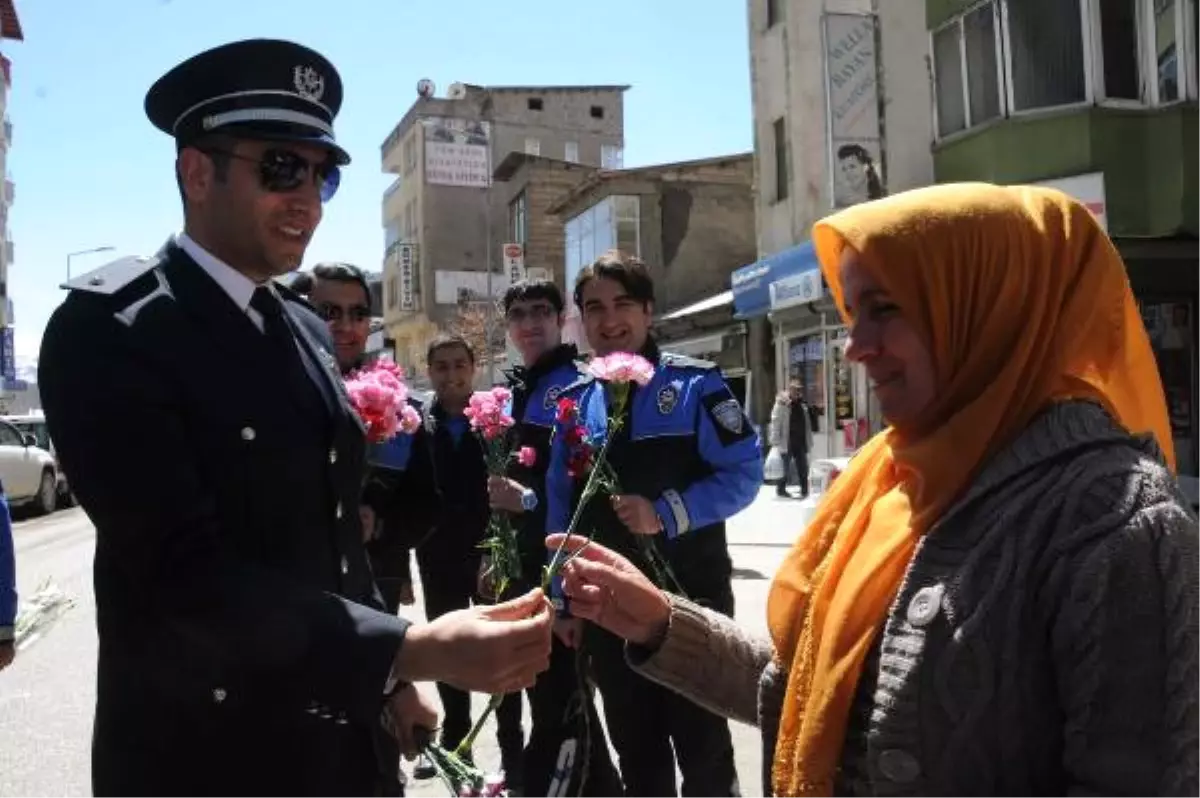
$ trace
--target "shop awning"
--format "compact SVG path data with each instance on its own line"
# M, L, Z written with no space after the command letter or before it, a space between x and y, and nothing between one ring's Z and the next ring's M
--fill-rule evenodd
M663 315L659 320L664 321L682 318L718 308L730 304L734 299L733 290L721 293Z
M782 251L734 271L731 277L732 294L736 319L748 319L766 315L770 309L770 285L775 282L819 267L814 248L810 241Z

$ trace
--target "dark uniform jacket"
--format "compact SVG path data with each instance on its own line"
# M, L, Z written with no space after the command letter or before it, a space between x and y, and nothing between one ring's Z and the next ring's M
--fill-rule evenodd
M475 574L482 556L480 545L484 540L491 511L488 498L486 461L479 438L467 427L457 439L450 429L447 415L436 399L425 419L436 484L441 497L441 509L434 531L416 548L421 573L434 574L447 572Z
M96 794L364 794L376 790L380 773L396 770L379 723L389 669L404 637L407 622L381 612L361 538L358 504L364 469L364 429L346 401L325 326L299 298L282 289L287 320L300 350L290 362L202 268L171 243L153 259L124 259L77 279L47 325L40 355L39 384L49 427L71 486L98 530L94 566L99 652L92 774Z

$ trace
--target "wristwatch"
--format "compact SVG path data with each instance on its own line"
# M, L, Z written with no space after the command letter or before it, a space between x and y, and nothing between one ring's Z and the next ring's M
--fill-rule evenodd
M538 505L538 499L536 491L530 488L525 488L522 493L521 502L522 509L526 512L530 512L536 509Z

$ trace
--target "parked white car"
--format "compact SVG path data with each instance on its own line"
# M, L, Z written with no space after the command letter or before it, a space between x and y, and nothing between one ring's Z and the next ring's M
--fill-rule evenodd
M0 477L10 505L15 506L32 504L39 514L51 513L56 507L58 495L57 465L52 454L38 446L36 437L32 434L22 432L10 422L0 420Z

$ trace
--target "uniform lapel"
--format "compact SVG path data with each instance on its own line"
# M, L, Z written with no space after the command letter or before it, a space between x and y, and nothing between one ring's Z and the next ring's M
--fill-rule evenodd
M330 412L335 415L348 415L365 435L366 429L358 415L352 408L335 358L310 332L292 303L285 301L283 305L286 309L289 323L304 354L302 360L309 377L320 392Z

